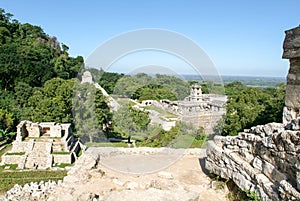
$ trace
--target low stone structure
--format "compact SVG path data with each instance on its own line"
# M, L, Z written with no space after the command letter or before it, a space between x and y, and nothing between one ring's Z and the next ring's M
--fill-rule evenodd
M225 104L227 100L227 96L223 95L215 94L202 94L201 86L197 84L192 85L190 95L182 101L178 101L162 100L160 102L152 101L154 102L147 101L146 103L159 107L171 113L175 114L179 116L179 120L191 123L196 127L203 127L206 134L212 134L214 133L213 129L219 119L221 119L226 112Z
M16 140L11 144L13 145L11 150L2 156L2 160L1 165L10 164L18 164L18 169L22 169L26 168L33 169L42 169L51 168L55 164L70 164L74 162L77 158L79 153L84 147L79 140L74 138L70 128L71 124L58 124L51 122L34 123L26 120L19 123L17 127L17 131Z

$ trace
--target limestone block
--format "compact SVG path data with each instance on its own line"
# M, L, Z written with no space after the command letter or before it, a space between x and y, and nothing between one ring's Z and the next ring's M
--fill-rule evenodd
M246 162L251 163L251 162L254 158L254 157L249 151L247 148L240 148L239 152L241 156L245 159Z
M38 124L36 123L32 123L31 126L30 126L27 128L28 132L28 136L31 137L36 138L40 137L40 128Z
M288 107L296 108L300 108L300 85L287 85L286 88L286 92L285 105Z
M282 58L290 59L293 58L300 57L300 27L298 27L285 31L286 36L285 37L283 46L284 50Z
M224 143L226 139L225 137L218 135L214 136L214 140L213 138L215 144L219 146L222 146Z
M282 200L299 200L300 196L299 190L298 192L295 188L294 189L292 185L285 180L282 180L279 184L279 194Z
M262 171L262 160L258 157L256 156L253 161L252 164L253 167L261 171Z
M256 174L260 173L259 172L258 170L253 168L249 163L243 163L241 169L246 172L249 177L246 177L250 179L248 180L254 180Z
M237 172L233 172L232 176L232 180L242 189L244 190L249 189L250 189L250 188L252 184L252 183L241 174Z
M62 129L60 125L55 125L51 127L50 137L62 137Z
M239 140L238 139L237 144L239 147L246 148L248 145L249 144L245 141L243 140Z
M69 154L53 154L53 163L56 164L71 164L72 162L71 157L71 153Z

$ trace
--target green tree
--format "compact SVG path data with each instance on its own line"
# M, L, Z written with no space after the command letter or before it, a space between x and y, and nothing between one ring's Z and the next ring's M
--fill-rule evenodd
M73 104L73 112L75 127L77 135L81 137L84 141L88 141L92 142L96 140L99 141L105 141L108 134L111 129L112 118L112 114L108 105L107 100L100 90L96 89L92 84L88 83L81 84L76 82L76 86L74 91Z
M62 47L55 37L50 37L45 33L41 27L29 24L29 23L22 24L17 21L10 18L13 16L2 9L0 11L0 76L3 78L0 83L1 89L6 90L13 90L18 82L22 82L28 84L32 87L40 87L48 80L57 76L67 79L76 77L79 70L83 63L83 58L79 56L75 58L69 56L67 52L67 46L63 44Z
M96 117L98 121L98 123L100 127L104 132L108 133L111 131L112 127L112 115L111 108L109 107L107 98L105 97L101 91L102 90L97 90L95 96L95 107Z
M58 78L53 78L45 83L44 88L37 88L33 89L33 95L28 99L27 106L23 108L21 118L30 120L35 122L48 121L52 121L62 123L72 122L73 118L72 117L72 100L73 90L75 79L65 80Z
M226 106L226 114L224 120L220 120L216 128L215 129L220 131L222 127L222 135L236 135L242 130L259 124L260 125L272 122L282 122L282 117L281 117L284 104L285 88L284 83L280 84L275 88L262 89L244 86L241 82L233 82L225 86L225 91L228 96L228 100Z
M124 74L113 73L111 72L106 72L102 70L100 73L102 73L101 74L98 81L99 85L105 89L108 94L113 94L114 92L115 87L117 83L124 75Z
M7 131L9 130L8 128L4 130L2 129L0 129L0 141L5 140L8 142L11 142L15 136L16 134L16 132L11 132Z
M173 100L173 101L177 99L175 95L167 88L161 85L153 84L148 84L150 85L146 85L136 90L132 96L132 99L138 99L139 101L148 100L160 100L164 99Z
M146 131L150 122L150 119L148 114L149 113L142 110L135 108L134 108L132 104L128 103L128 104L123 105L117 110L119 111L114 112L113 116L114 124L125 136L143 136L145 131Z

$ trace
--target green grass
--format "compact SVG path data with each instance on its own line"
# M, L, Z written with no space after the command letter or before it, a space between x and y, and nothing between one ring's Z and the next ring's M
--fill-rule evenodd
M52 152L52 154L66 155L69 155L71 153L69 152Z
M74 164L60 163L62 164L56 164L52 167L64 168L70 166L74 166Z
M16 170L16 169L18 166L18 164L6 164L2 166L0 166L0 172L2 169L3 171L5 167L8 166L10 167L9 170Z
M25 152L8 152L10 153L6 153L6 155L25 155Z
M82 155L83 151L81 148L78 154L78 158L79 157Z
M172 142L172 148L203 148L206 142L206 140L198 140L193 137L194 136L186 135L178 135Z
M52 180L56 181L61 180L67 175L67 171L62 170L56 171L28 171L24 172L16 171L6 171L2 170L1 172L0 170L0 194L2 194L10 189L16 184L22 185L22 186L27 183L34 182L36 182Z
M124 148L128 147L127 143L121 142L111 142L113 143L109 142L88 142L84 144L88 147L124 147Z

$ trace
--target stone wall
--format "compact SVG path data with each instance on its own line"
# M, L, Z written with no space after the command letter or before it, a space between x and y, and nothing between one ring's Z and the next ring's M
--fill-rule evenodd
M27 142L25 142L21 141L23 142L15 141L11 144L13 144L11 151L12 152L28 152L26 151L30 150L30 146L31 144Z
M286 35L283 46L284 50L283 56L282 57L286 59L289 59L290 66L287 78L286 94L285 103L286 109L285 107L283 119L284 123L288 123L295 119L299 116L300 102L300 46L300 27L297 27L286 31Z
M23 155L6 155L2 156L2 160L1 164L23 164L23 160L24 161L26 157L25 154Z
M183 121L192 123L196 128L203 127L204 129L205 134L213 134L214 132L214 128L217 124L218 120L220 120L223 116L226 113L222 112L210 112L210 113L194 115L185 116L181 116L180 119L181 120Z
M224 178L232 179L241 189L255 192L264 200L282 201L283 200L300 200L300 163L299 159L300 145L300 131L285 130L284 124L275 123L271 123L266 125L253 127L249 131L240 133L238 136L229 136L225 137L219 136L215 136L214 140L208 142L207 151L206 168L215 174L219 175Z
M72 164L72 157L71 155L73 154L53 154L53 160L54 164Z

